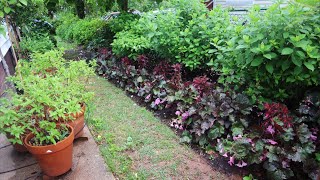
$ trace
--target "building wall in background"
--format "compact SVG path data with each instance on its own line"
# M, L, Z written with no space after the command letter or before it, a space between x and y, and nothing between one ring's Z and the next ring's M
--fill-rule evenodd
M6 36L0 35L0 50L8 67L11 76L12 75L15 73L15 68L16 64L13 56L12 49L12 44L9 38L8 34L8 30L6 30ZM3 60L4 59L0 58L0 94L1 96L6 88L5 79L7 76L5 69L4 70Z

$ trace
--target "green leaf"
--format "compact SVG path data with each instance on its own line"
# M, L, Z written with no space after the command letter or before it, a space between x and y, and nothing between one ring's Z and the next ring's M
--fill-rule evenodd
M297 135L301 143L307 143L309 141L310 137L312 134L308 128L308 125L304 124L302 124L298 127L297 131Z
M234 123L231 128L232 134L232 136L236 136L241 135L243 134L244 128L241 123Z
M296 66L294 70L294 74L297 75L298 75L302 72L303 68L298 66Z
M271 59L276 57L278 55L274 53L267 53L269 54L264 54L263 56L268 59Z
M263 58L259 57L260 58L256 58L251 62L251 66L258 66L263 62Z
M278 161L279 161L279 159L277 155L273 153L269 152L266 154L266 158L267 157L269 162Z
M247 48L247 45L239 45L235 48L238 49L242 49Z
M216 124L218 125L213 126L211 130L209 131L208 136L210 139L215 139L221 136L224 132L224 127L220 125L222 124Z
M291 57L293 63L297 66L300 66L298 67L302 66L302 62L300 58L293 56L292 55L292 59Z
M143 83L143 79L140 75L137 79L137 82L141 83L142 81Z
M306 46L307 48L307 46L309 43L309 42L305 40L301 40L303 41L300 41L296 43L295 44L296 47L301 47L303 50Z
M211 49L207 52L210 54L211 54L217 51L216 49Z
M27 0L19 0L20 3L26 6L27 6Z
M0 17L3 18L4 16L4 15L3 11L0 11Z
M6 7L5 6L4 11L6 14L10 13L11 9L12 8Z
M304 62L304 64L309 70L314 71L314 69L315 69L313 64L309 62Z
M320 153L316 153L316 159L319 163L320 161Z
M271 75L273 73L274 69L272 64L271 63L267 63L269 64L266 64L266 69Z
M300 51L296 51L296 54L302 58L305 58L305 56L304 52Z
M290 64L290 61L286 61L282 62L282 63L281 67L283 71L287 70L290 66L291 62Z
M289 34L290 33L287 32L283 33L283 37L286 38L290 37L289 36Z
M243 180L254 180L254 178L252 174L251 174L248 176L243 177Z
M10 0L9 3L10 4L12 5L17 3L17 0Z
M284 55L288 55L293 53L293 49L289 48L284 48L283 50L282 48L281 54Z
M255 145L255 146L256 151L262 152L264 149L265 144L264 144L262 140L258 140Z

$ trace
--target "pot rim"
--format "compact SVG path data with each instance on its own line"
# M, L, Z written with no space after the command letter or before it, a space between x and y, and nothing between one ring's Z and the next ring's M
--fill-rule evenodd
M63 140L58 142L55 144L48 145L44 146L34 146L29 143L30 139L34 137L34 134L32 133L27 134L23 142L25 146L28 150L30 152L33 154L49 154L57 152L62 150L69 146L69 145L73 143L74 137L74 131L73 127L67 124L65 124L68 128L70 131L70 132L69 136L64 139Z

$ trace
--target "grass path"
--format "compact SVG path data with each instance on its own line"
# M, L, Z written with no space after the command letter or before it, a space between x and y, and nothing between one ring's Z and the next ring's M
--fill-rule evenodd
M179 139L170 128L163 124L150 112L144 108L137 105L130 98L126 96L124 91L116 87L103 78L95 77L89 87L95 92L94 102L89 107L89 112L88 123L92 133L100 147L101 152L107 165L117 178L122 179L220 179L239 179L237 178L228 176L215 170L199 155L185 145L179 144Z

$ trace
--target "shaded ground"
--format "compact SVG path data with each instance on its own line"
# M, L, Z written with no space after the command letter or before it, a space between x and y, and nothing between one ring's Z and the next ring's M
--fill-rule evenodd
M89 107L91 115L89 119L89 125L92 133L100 145L100 149L107 164L116 177L120 179L199 179L203 180L208 179L243 179L239 175L228 175L212 167L205 158L198 154L189 147L179 143L179 138L169 127L164 124L149 111L145 108L139 106L126 95L125 92L111 84L107 80L97 77L89 87L96 93L93 104Z

